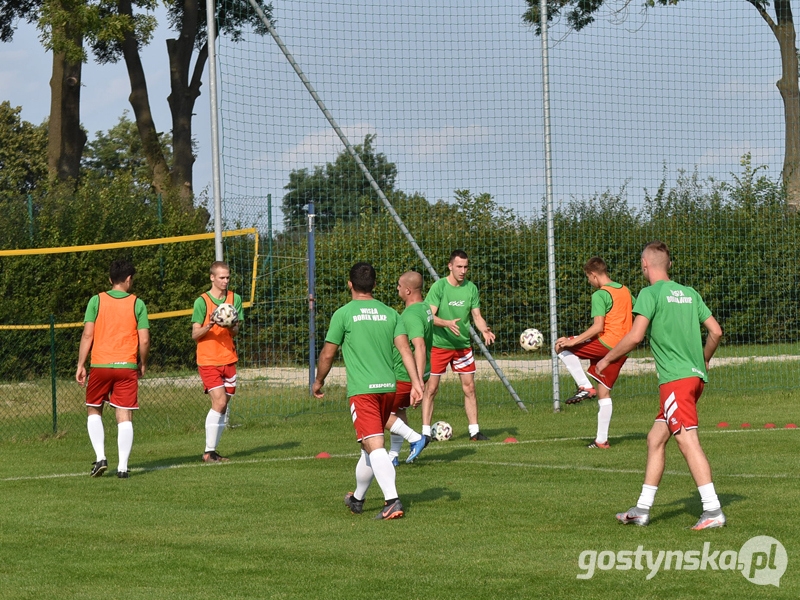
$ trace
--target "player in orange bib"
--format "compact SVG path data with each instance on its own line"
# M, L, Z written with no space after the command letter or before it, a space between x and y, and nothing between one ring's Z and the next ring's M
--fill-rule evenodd
M230 280L230 269L226 262L216 261L210 267L211 289L196 299L192 319L192 338L197 344L197 358L198 370L206 393L211 397L211 406L205 422L206 438L205 450L202 456L203 462L219 462L229 460L219 455L216 450L225 427L228 404L236 390L236 364L238 360L234 339L239 330L240 320L228 328L216 324L212 316L217 307L222 303L232 304L241 320L242 314L242 298L228 289Z
M81 386L86 386L87 428L96 457L90 472L91 477L101 477L108 467L105 451L102 416L104 405L108 403L115 408L118 427L118 447L119 457L117 477L123 479L129 478L128 462L133 442L132 412L138 408L138 378L144 376L150 343L148 315L144 302L130 293L135 269L129 261L117 260L110 265L111 290L92 297L87 305L75 378ZM86 363L91 350L90 372L87 378Z
M622 356L609 365L601 376L596 370L596 365L632 328L633 298L628 288L613 281L608 275L606 262L601 258L596 256L589 259L583 268L590 285L597 290L592 294L591 313L594 324L578 336L558 338L555 346L556 352L576 382L578 389L574 395L566 400L566 404L576 404L585 399L598 398L598 423L596 436L589 448L609 448L608 431L612 414L611 390L627 357ZM592 385L580 362L581 358L590 360L588 374L599 383L597 389Z

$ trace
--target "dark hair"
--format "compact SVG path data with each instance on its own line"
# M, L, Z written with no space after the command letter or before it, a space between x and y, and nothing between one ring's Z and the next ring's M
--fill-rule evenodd
M122 283L130 276L132 277L136 272L135 268L131 262L123 259L119 259L112 262L110 266L109 275L112 284L116 285Z
M452 251L449 259L448 264L451 264L455 258L468 259L468 256L464 250L460 249L457 249Z
M224 269L229 271L230 273L230 269L229 264L223 261L216 261L211 264L210 269L210 273L214 275L214 270L217 268L224 268Z
M584 272L586 273L607 274L607 264L601 257L597 256L593 256L586 262L583 268Z
M364 262L358 262L352 266L350 270L349 279L352 284L355 291L363 293L371 293L375 287L376 277L376 272L374 268L371 264Z

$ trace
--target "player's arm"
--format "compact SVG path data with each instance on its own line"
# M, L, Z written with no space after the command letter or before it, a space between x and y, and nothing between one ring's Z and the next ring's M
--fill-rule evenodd
M723 332L720 325L712 315L701 324L707 329L707 336L704 348L704 358L707 371L708 370L710 361L716 350L720 342Z
M615 360L625 355L639 345L645 337L650 320L642 315L636 315L631 329L607 355L597 363L596 369L598 373L602 373L603 369Z
M482 316L479 308L473 308L470 312L476 329L480 332L484 339L484 341L488 346L495 341L495 334L491 332L491 330Z
M576 346L584 343L601 334L604 330L605 316L595 316L592 324L589 328L579 335L572 338L564 337L557 338L555 349L557 353L564 349Z
M312 386L312 392L315 397L322 398L325 394L321 391L324 384L325 379L331 370L334 358L339 347L338 345L326 341L319 356L318 361L315 380Z
M394 338L394 343L399 352L411 380L412 388L410 396L412 406L416 406L421 402L423 391L422 379L419 375L409 343L408 338L406 334L400 334Z
M139 355L138 362L138 370L141 378L145 375L147 360L149 354L150 344L150 334L149 329L137 329L138 341L138 351Z
M456 336L460 336L460 330L457 323L460 319L445 320L437 316L438 306L434 305L430 305L431 310L434 318L433 321L434 326L439 327L447 328Z
M427 359L427 350L424 337L416 337L411 340L411 342L413 349L414 360L417 368L417 372L421 380L424 378Z
M87 373L85 364L93 344L93 339L95 324L93 321L86 321L81 338L79 348L79 354L76 372L76 381L83 387L86 382Z

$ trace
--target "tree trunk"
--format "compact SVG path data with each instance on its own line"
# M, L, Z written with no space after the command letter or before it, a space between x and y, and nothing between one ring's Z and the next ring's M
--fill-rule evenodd
M170 64L170 76L171 92L168 98L172 117L173 159L172 184L179 192L182 199L191 205L193 197L193 165L195 161L192 145L192 120L195 103L200 94L201 78L208 54L208 44L204 45L199 54L193 72L190 67L198 24L198 9L197 0L185 0L179 38L166 40Z
M145 75L140 56L138 43L133 32L127 32L122 43L123 54L130 81L131 89L129 101L133 109L138 131L142 142L143 152L149 165L153 172L153 185L158 193L167 193L171 187L169 167L163 153L149 103L149 97ZM118 6L120 14L132 16L131 0L119 0Z
M82 63L68 60L64 53L54 53L51 82L51 103L48 133L48 171L51 178L62 182L70 180L77 181L80 173L80 161L87 137L80 124L80 96ZM82 38L78 35L73 39L79 47L82 43Z
M786 193L788 207L796 211L800 208L800 90L798 84L798 59L796 45L796 36L790 2L789 0L775 0L777 23L773 30L780 47L782 70L782 77L777 83L784 105L785 123L785 155L782 175Z

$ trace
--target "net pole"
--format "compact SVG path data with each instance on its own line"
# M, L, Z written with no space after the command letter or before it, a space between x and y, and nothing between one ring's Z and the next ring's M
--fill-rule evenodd
M315 237L314 220L315 216L314 203L310 202L308 206L308 275L308 295L309 317L309 393L312 393L313 386L315 379L316 349L315 334L315 242Z
M427 270L435 281L439 279L438 274L372 175L324 103L263 11L254 0L249 0L249 2L288 61L343 144L362 172L392 218ZM526 407L503 372L473 328L470 327L471 336L521 410L528 412Z
M215 0L206 0L208 60L209 64L209 83L212 159L212 183L214 202L215 261L223 261L222 228L221 178L219 160L220 152L218 114L218 85L216 57L216 11Z
M542 56L543 90L543 108L545 160L546 200L548 277L550 317L553 408L553 412L560 412L559 365L559 360L555 350L555 342L558 336L556 278L553 195L550 118L549 67L547 27L547 0L540 0L540 16Z

